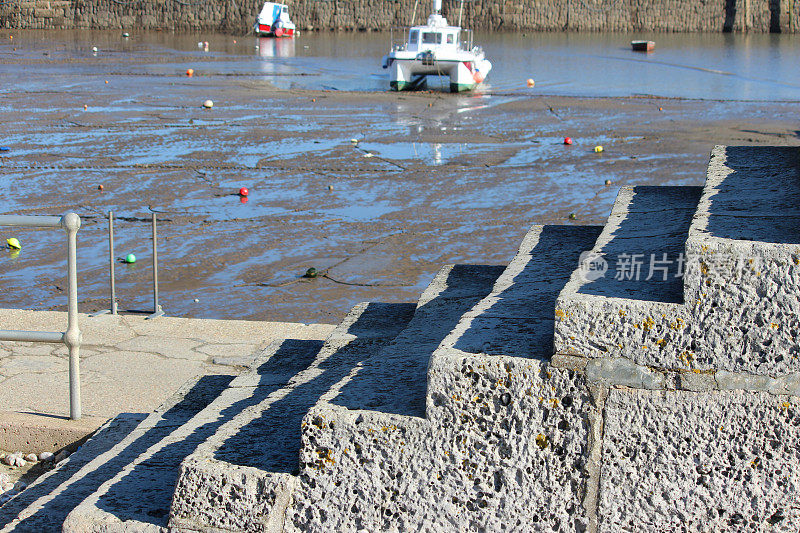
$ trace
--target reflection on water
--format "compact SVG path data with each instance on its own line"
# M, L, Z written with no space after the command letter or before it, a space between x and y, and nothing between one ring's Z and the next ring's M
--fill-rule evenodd
M279 58L292 57L295 55L295 38L279 38L259 37L257 45L256 45L259 57L266 58L281 57Z

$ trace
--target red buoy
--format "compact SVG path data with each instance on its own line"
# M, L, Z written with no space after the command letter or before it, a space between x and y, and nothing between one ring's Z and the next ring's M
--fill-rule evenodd
M572 141L571 137L565 137L563 143L565 145L572 145L573 143L573 139Z
M244 197L249 195L249 190L245 187L243 187L239 189L239 195Z

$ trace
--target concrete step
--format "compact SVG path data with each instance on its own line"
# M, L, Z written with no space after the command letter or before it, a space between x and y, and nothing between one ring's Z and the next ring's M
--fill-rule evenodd
M422 294L413 318L405 329L387 346L362 362L343 380L320 400L351 409L363 409L412 416L424 416L428 365L433 352L458 323L463 314L490 293L495 282L504 269L500 266L476 265L450 265L442 268Z
M689 348L680 330L689 322L687 310L683 303L682 259L690 225L702 191L701 187L635 187L621 189L604 229L590 253L586 255L557 299L554 345L556 353L592 358L626 358L639 364L672 367L681 352Z
M64 524L64 531L104 531L110 529L133 531L161 530L167 526L169 510L181 461L201 443L237 414L285 386L296 373L310 364L322 345L321 341L288 339L274 343L259 356L248 371L229 382L228 387L216 391L216 397L199 405L191 418L153 442L138 455L120 467L69 513Z
M800 520L800 472L797 468L800 433L800 398L778 395L763 391L730 390L724 391L653 391L625 388L611 390L606 402L598 519L600 532L639 531L759 531L782 532L797 531Z
M80 448L54 470L39 478L24 491L0 508L0 523L3 532L24 532L61 531L65 519L72 510L141 454L185 423L206 406L230 384L234 376L214 375L191 380L157 410L148 416L123 414L110 421Z
M699 340L693 351L700 367L777 376L800 371L800 213L800 147L731 147L717 146L712 152L706 183L697 213L692 223L686 248L688 266L684 296L696 329L686 333Z
M440 531L526 529L556 531L564 528L581 530L591 520L585 506L592 451L597 448L589 423L596 415L589 390L582 373L550 365L553 332L552 305L584 251L591 247L601 230L595 227L534 227L526 237L519 252L486 296L470 308L432 355L428 372L427 418L370 410L352 410L334 400L317 404L303 421L300 477L294 498L287 510L286 531L385 530L421 530Z
M171 504L169 523L171 530L182 531L210 530L216 528L233 531L266 531L279 530L283 522L283 513L295 482L300 444L300 429L303 416L329 389L349 374L359 362L394 338L412 318L415 308L413 304L362 303L355 307L314 354L309 364L292 376L285 385L262 396L246 408L238 410L185 456L179 471ZM235 386L245 388L251 387L265 379L260 375L252 374L237 380ZM213 404L204 416L213 416Z

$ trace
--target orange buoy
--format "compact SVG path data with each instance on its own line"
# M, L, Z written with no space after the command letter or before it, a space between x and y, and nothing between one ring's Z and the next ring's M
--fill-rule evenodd
M192 77L194 73L194 70L190 68L188 70L187 68L186 74L188 77Z
M527 85L530 89L531 88L535 86L535 82L534 80L529 78L528 80L527 78Z

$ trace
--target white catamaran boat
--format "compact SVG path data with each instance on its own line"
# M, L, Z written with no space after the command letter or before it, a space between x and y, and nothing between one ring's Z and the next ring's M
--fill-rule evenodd
M447 20L439 13L441 9L441 0L434 0L434 12L428 17L427 24L410 28L406 42L400 45L393 45L390 53L383 58L383 68L390 69L390 85L392 90L411 90L424 88L427 75L449 76L451 92L470 91L484 80L492 67L480 47L472 46L472 34L470 30L463 30L468 37L465 43L461 41L461 26L449 26Z
M287 5L270 2L265 2L256 20L254 31L257 36L268 37L293 37L295 33L295 25L290 19Z

